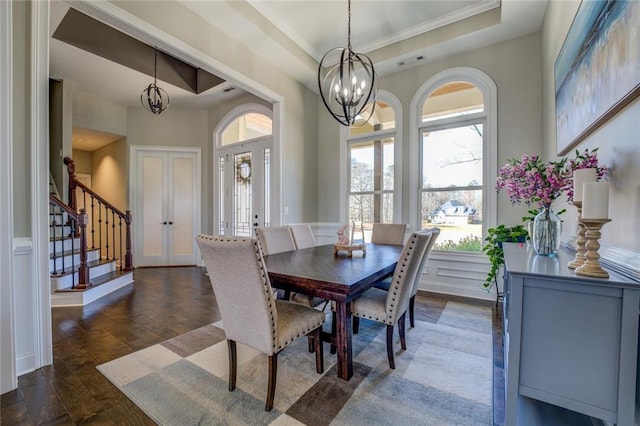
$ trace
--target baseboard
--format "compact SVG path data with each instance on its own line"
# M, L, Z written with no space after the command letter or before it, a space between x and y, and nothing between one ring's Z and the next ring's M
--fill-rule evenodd
M36 370L36 362L35 353L30 352L25 354L19 355L16 358L16 373L18 377L22 375Z

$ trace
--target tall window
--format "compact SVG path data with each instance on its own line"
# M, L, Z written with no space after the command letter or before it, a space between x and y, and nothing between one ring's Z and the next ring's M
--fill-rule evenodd
M355 224L357 230L363 229L367 238L374 222L393 222L398 213L396 194L398 185L396 164L397 152L396 141L397 137L396 120L396 113L390 104L381 100L377 100L373 115L367 123L358 123L350 128L347 140L347 218L349 225Z
M418 228L437 226L442 230L434 250L474 252L480 252L487 225L487 212L486 199L490 183L487 178L489 159L494 156L495 149L491 149L487 134L489 111L486 106L486 91L477 86L477 82L464 79L454 73L450 78L442 77L426 90L419 105L419 120L417 124L419 144L418 221Z

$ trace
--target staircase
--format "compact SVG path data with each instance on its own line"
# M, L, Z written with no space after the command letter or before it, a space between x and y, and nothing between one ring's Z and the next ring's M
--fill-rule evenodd
M69 170L69 193L74 194L67 205L57 196L55 186L51 187L49 219L50 224L49 263L52 307L84 306L133 282L133 273L130 237L131 212L122 213L90 189L75 180L73 160L64 158ZM76 187L83 196L84 201L77 212L75 196ZM86 205L88 197L91 205Z

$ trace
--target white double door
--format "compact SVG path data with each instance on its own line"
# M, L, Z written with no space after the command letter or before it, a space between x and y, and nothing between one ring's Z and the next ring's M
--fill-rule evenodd
M135 239L134 263L138 266L164 266L193 265L197 264L197 253L195 237L200 231L200 172L200 149L167 150L132 147L132 164L136 165L133 172L134 196L133 224Z

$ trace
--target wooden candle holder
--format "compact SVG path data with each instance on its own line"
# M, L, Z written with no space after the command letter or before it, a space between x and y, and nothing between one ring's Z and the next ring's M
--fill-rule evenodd
M585 276L603 278L608 278L609 274L600 266L599 260L600 256L598 252L600 247L599 240L602 236L600 231L603 225L611 221L611 219L582 219L582 223L586 229L585 235L587 240L585 245L587 251L585 256L586 260L581 266L575 269L575 274Z
M585 245L586 241L585 234L586 230L584 225L582 222L582 201L574 201L573 204L577 208L578 214L578 219L577 219L579 227L578 233L578 237L576 241L576 253L574 259L567 264L568 268L575 269L583 265L586 259L585 255L587 251Z

